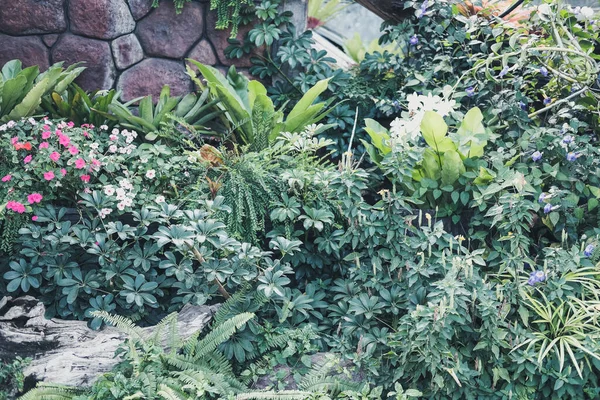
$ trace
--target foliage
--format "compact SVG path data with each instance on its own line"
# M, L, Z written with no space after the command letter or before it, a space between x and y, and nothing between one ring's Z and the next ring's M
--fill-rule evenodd
M103 312L96 312L94 316L102 319L128 334L129 338L122 347L121 355L123 360L114 372L101 376L89 390L46 386L39 387L27 393L22 399L42 399L59 391L65 399L122 399L130 396L169 399L186 399L213 398L241 392L244 388L243 384L236 379L228 362L217 350L217 346L225 341L252 318L254 314L246 313L240 314L220 324L212 326L210 331L198 340L199 332L184 340L179 338L177 330L177 314L171 314L163 319L157 326L152 336L147 338L145 333L130 320Z
M19 392L23 390L24 378L23 369L30 361L30 359L24 359L17 357L16 359L8 361L0 360L0 400L7 400L13 397Z
M329 104L325 102L313 104L316 98L327 89L327 80L317 82L300 100L286 117L281 111L276 111L273 103L267 95L267 89L258 81L254 80L250 81L244 76L236 72L235 67L231 67L226 77L213 67L204 65L194 60L190 60L199 70L206 81L213 97L219 100L224 109L232 131L236 132L236 138L239 143L246 145L251 145L250 150L262 150L269 147L281 132L300 132L307 126L318 122L326 116L328 111L323 109ZM195 81L203 90L205 88L200 81Z
M77 85L73 83L68 86L66 91L62 93L52 92L50 98L42 98L42 108L48 113L50 117L56 119L65 118L79 126L86 124L99 127L106 124L112 129L116 124L117 119L109 114L109 106L113 103L117 102L119 95L114 89L106 91L96 91L88 93Z
M170 90L169 86L164 86L160 94L158 102L154 106L151 94L140 100L137 109L131 109L128 104L122 104L116 101L108 105L108 109L121 126L136 131L145 133L145 139L152 142L160 135L159 131L162 125L168 123L171 118L184 124L189 129L193 129L195 133L212 133L206 128L206 124L220 115L219 111L213 109L219 100L207 102L208 92L204 91L200 96L192 93L188 94L182 98L170 96ZM133 100L130 104L137 101Z
M34 66L23 69L20 60L11 60L3 66L0 75L0 122L28 117L36 113L44 97L53 92L63 93L69 85L84 69L76 64L72 65L65 69L62 68L62 63L58 63L49 67L47 71L40 73L39 67Z

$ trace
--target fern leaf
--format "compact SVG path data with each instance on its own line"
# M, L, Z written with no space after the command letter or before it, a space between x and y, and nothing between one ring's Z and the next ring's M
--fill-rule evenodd
M236 396L235 400L303 400L308 398L314 394L309 392L303 391L285 391L275 392L271 391L263 392L258 391L256 392L252 392L240 394Z
M254 317L254 314L250 313L242 313L216 326L201 340L197 344L195 348L194 357L197 359L201 358L211 353L222 343L229 339L232 335Z
M122 332L127 335L133 340L142 344L145 346L146 342L145 336L143 330L135 325L131 319L122 316L116 315L112 315L105 311L92 311L92 316L102 319L106 323L112 325Z
M162 398L166 400L189 400L189 397L183 395L172 388L164 384L160 384L160 389L157 394Z
M19 398L19 400L70 400L77 396L83 395L86 392L82 389L62 385L42 383L38 383L37 387Z

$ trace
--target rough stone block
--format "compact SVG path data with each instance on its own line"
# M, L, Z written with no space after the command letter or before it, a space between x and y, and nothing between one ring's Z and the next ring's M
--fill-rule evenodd
M176 14L174 3L170 1L164 2L148 16L138 23L137 33L143 48L147 55L161 57L180 59L184 57L189 50L200 38L204 29L203 5L197 2L187 3L184 11L180 14Z
M119 70L125 69L138 62L144 58L144 54L140 44L137 38L133 33L128 35L122 36L112 41L111 46L116 66Z
M65 65L70 65L79 62L83 62L86 69L75 81L85 90L108 89L113 88L116 72L109 43L104 41L77 36L70 34L65 34L51 50L52 62L65 61Z
M193 90L192 82L186 71L182 62L153 58L144 60L123 72L119 78L117 85L118 90L122 91L122 100L127 101L142 96L151 94L157 100L161 90L164 85L169 85L171 89L171 96L178 96L186 94Z

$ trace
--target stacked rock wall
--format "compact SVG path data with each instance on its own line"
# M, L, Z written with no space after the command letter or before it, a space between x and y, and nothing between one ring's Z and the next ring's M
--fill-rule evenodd
M158 94L164 84L170 85L173 95L180 95L194 89L192 83L186 73L184 59L193 58L203 63L219 67L230 65L233 61L225 59L224 50L228 45L228 32L214 29L216 18L215 13L209 11L209 0L196 0L186 4L181 14L176 14L172 0L162 0L158 8L152 8L152 0L0 0L0 66L12 59L20 59L25 66L38 65L42 71L55 62L64 61L66 65L83 62L86 69L76 82L86 90L117 88L122 91L122 99L127 100L148 94ZM235 65L242 68L250 66L249 58L235 59ZM240 36L248 30L241 28Z

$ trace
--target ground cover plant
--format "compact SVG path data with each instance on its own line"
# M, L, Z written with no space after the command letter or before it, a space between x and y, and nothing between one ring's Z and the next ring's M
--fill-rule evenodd
M26 119L8 119L0 125L0 199L3 226L0 292L14 296L31 293L47 304L48 316L87 320L94 330L108 322L126 329L132 336L124 347L124 362L85 391L46 386L25 396L38 399L54 390L68 398L297 398L381 399L386 398L495 399L594 398L599 397L600 341L600 287L598 147L600 81L597 14L585 8L574 9L560 2L544 2L508 22L457 3L406 2L414 17L399 24L382 26L382 52L369 53L350 71L335 70L327 55L310 50L311 32L297 32L275 1L262 1L244 11L258 19L244 41L232 41L228 56L240 56L259 46L265 51L254 59L253 75L284 79L267 86L231 70L226 74L198 63L199 76L191 71L200 93L178 99L164 91L156 107L148 97L138 105L121 104L114 94L86 94L73 85L43 96ZM203 350L213 332L169 348L136 337L134 324L168 324L183 305L224 303L213 322L220 338ZM313 363L313 355L331 352L327 362ZM254 390L268 375L267 393ZM68 106L77 95L89 106Z

